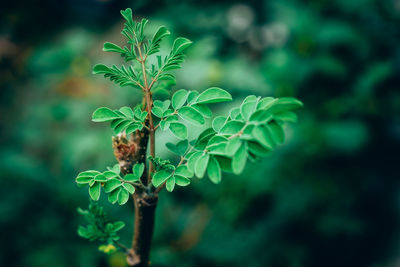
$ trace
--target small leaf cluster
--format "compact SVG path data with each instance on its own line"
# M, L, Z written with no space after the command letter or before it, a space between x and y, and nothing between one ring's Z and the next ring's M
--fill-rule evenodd
M138 130L142 130L144 126L146 118L148 113L146 111L142 111L139 105L132 109L126 106L122 107L118 110L112 110L106 107L102 107L95 110L92 116L92 121L97 122L111 122L110 126L114 131L116 135L124 131L127 135Z
M101 188L104 188L105 193L107 193L109 202L113 204L117 203L121 205L125 204L128 200L130 195L135 192L135 186L140 184L140 178L144 171L144 164L135 164L132 168L132 173L128 174L121 178L120 168L117 163L113 168L107 168L106 172L101 172L94 170L85 171L78 174L76 179L76 183L81 186L89 185L89 194L92 200L96 201L99 200L101 192Z
M220 183L222 170L229 173L239 174L242 172L248 160L255 161L262 157L266 156L278 145L283 143L285 138L283 127L284 122L296 122L297 116L292 110L299 108L303 105L299 100L292 98L276 98L268 97L262 98L251 95L246 98L239 107L235 107L230 111L228 116L216 116L212 122L212 127L205 129L196 139L189 143L188 140L183 140L175 144L167 143L165 147L182 158L178 168L185 167L185 173L184 177L190 178L194 175L201 179L207 171L208 176L213 183ZM158 186L167 180L167 190L168 188L168 183L173 184L169 180L174 174L173 170L164 170L155 174L153 182L154 186ZM192 148L188 151L189 145ZM181 165L183 161L186 165ZM170 186L171 190L172 192L173 186Z
M229 101L232 100L231 95L223 89L215 87L212 87L200 93L196 91L188 91L184 89L180 89L174 93L171 100L160 101L158 100L154 101L152 110L152 114L160 119L159 125L162 130L165 131L169 129L178 139L186 139L188 135L187 126L178 120L180 118L187 122L197 126L201 126L205 124L206 119L210 119L212 115L210 108L206 104Z
M112 244L120 238L118 232L125 226L125 222L119 221L113 222L109 220L106 213L103 208L96 203L91 201L87 210L84 210L78 207L78 213L84 216L88 224L85 226L79 226L78 230L78 234L82 237L90 240L91 241L97 241L104 242L108 244Z

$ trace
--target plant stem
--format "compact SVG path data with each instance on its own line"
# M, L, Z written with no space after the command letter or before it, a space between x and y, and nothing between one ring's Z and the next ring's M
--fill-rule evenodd
M132 242L132 247L129 251L127 258L127 262L129 266L142 267L148 267L150 264L149 259L152 239L155 219L155 213L157 204L158 196L156 195L149 195L145 192L142 194L135 194L134 197L135 212L134 231L134 238Z
M153 120L151 113L152 104L152 96L150 91L150 87L148 85L146 72L145 63L147 56L143 57L141 50L141 44L138 44L138 49L142 71L144 83L144 90L146 102L146 108L148 113L149 125L150 148L150 154L154 159L155 155L155 130ZM154 167L152 162L149 163L149 168L147 180L147 185L151 185L151 175L154 170Z

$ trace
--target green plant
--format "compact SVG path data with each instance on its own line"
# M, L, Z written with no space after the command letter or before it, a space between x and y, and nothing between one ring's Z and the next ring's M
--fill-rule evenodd
M144 96L142 102L134 107L124 107L117 109L102 107L94 111L92 118L93 122L109 122L116 135L113 139L113 148L118 164L102 172L93 170L81 172L75 180L81 186L88 186L91 200L98 201L103 190L108 196L109 202L124 205L132 195L135 206L135 226L132 247L128 248L118 243L117 231L124 227L121 222L112 223L107 220L102 209L92 203L87 212L80 211L88 217L89 224L86 228L81 226L78 232L82 237L103 242L101 249L106 252L112 252L118 247L127 254L127 261L130 266L148 266L150 249L153 231L155 210L158 199L158 193L164 188L171 193L176 186L188 186L191 182L192 177L202 178L207 174L212 183L220 183L224 172L239 174L243 171L248 160L256 161L261 157L267 156L276 146L284 142L285 136L282 125L286 122L295 122L297 117L293 110L303 106L299 100L292 98L257 97L253 95L247 96L239 106L234 108L225 116L218 116L212 119L212 111L207 105L232 100L231 95L225 90L215 87L209 88L200 93L183 89L175 91L171 98L163 101L155 99L154 92L169 91L175 83L175 77L168 71L181 68L184 58L184 52L193 42L181 36L175 40L169 53L164 56L159 55L161 40L170 34L165 27L160 27L150 40L145 38L144 29L147 23L145 18L140 23L133 20L131 8L120 12L126 21L122 34L127 38L127 46L121 47L112 43L105 43L103 51L119 53L126 61L132 63L127 67L107 66L100 64L94 66L93 73L100 74L121 86L132 87ZM167 160L157 157L155 151L156 131L170 131L179 141L175 143L169 142L164 145L180 158L176 165ZM187 123L203 127L209 120L212 125L203 131L195 139L189 140ZM151 56L154 60L154 64L148 63Z

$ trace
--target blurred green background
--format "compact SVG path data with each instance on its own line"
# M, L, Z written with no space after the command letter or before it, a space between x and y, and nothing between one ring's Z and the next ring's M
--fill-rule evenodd
M91 74L91 66L100 62L108 64L121 62L117 55L101 52L104 41L122 42L120 9L131 7L138 18L145 17L150 20L149 32L153 32L157 26L166 25L174 35L164 43L172 44L172 37L184 36L194 41L183 69L176 72L178 83L174 88L202 90L214 85L226 89L239 101L249 94L264 96L293 96L302 100L306 106L300 112L298 124L287 126L287 142L259 164L249 164L242 176L224 175L222 184L214 185L206 179L193 182L189 188L178 188L173 194L162 192L158 208L152 259L154 266L373 266L400 266L400 193L399 189L400 115L400 0L356 0L196 1L159 0L153 1L78 0L5 1L0 8L0 229L1 233L0 266L125 266L122 254L107 256L97 251L97 245L77 236L76 229L83 220L76 213L77 206L86 207L88 203L87 191L76 186L73 179L80 170L104 168L115 163L111 147L111 130L108 126L90 122L91 113L99 106L117 107L135 104L139 97L136 91L115 86L111 82ZM111 218L124 220L128 226L122 232L122 241L129 245L132 236L133 204L120 207L104 203ZM216 114L224 114L231 106L213 106ZM159 145L157 152L167 157L165 149ZM169 137L161 136L161 143Z

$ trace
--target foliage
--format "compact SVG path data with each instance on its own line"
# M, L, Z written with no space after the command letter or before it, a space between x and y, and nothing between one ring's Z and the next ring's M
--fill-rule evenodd
M125 222L119 221L113 222L109 220L106 213L103 208L95 202L91 202L89 205L88 210L78 209L79 214L84 216L88 223L87 227L79 226L78 231L79 236L93 241L97 240L103 243L105 243L108 245L101 245L98 249L106 253L115 252L116 250L114 245L120 238L117 233L125 226Z
M156 217L152 263L157 266L239 265L266 266L391 266L398 256L399 246L395 241L398 230L398 178L395 160L399 150L398 116L399 112L398 67L398 47L399 11L396 1L343 0L327 1L261 1L244 2L190 1L128 2L138 17L152 18L145 32L151 39L158 26L165 25L174 33L161 42L161 52L167 54L175 36L185 36L192 40L183 69L170 72L177 78L175 88L203 90L214 85L228 90L233 97L233 102L209 105L215 115L225 115L249 94L280 97L285 96L299 97L306 106L299 115L301 123L285 125L285 145L277 147L272 157L266 157L256 164L249 162L240 176L224 173L222 183L214 185L206 179L194 179L188 188L175 187L174 193L161 192ZM38 5L31 1L22 0L17 3L5 2L0 12L4 31L1 48L1 68L0 173L2 204L0 208L3 243L0 255L0 266L120 266L125 257L119 253L108 256L98 253L96 245L74 234L81 221L75 209L88 201L87 186L77 191L73 175L88 168L103 171L105 166L115 163L109 140L114 131L105 124L91 123L88 115L98 107L105 106L113 109L125 106L134 107L140 91L129 86L120 88L97 75L91 75L92 65L99 62L120 67L123 60L117 53L101 53L100 40L111 40L123 48L124 44L117 36L122 29L118 3L114 1L45 1ZM104 189L99 201L111 217L132 224L131 200L122 209L109 204ZM178 143L177 139L158 129L157 155L175 164L180 160L164 148L163 142ZM131 229L123 229L120 242L131 243ZM188 125L190 140L202 129ZM149 63L156 64L156 54ZM157 96L162 101L167 94Z
M253 95L246 97L239 107L232 108L228 115L215 117L212 121L212 111L207 105L233 100L231 94L223 89L214 86L201 92L182 89L175 91L170 100L153 100L151 90L155 90L162 80L175 80L174 76L168 71L181 68L184 58L184 52L193 42L183 37L176 38L169 53L165 56L159 55L160 41L170 33L164 26L159 28L152 38L147 40L144 31L148 21L144 19L140 22L134 22L130 8L120 12L126 21L122 34L126 37L128 46L123 48L111 43L104 43L104 51L118 53L128 61L133 61L133 65L118 67L114 66L110 68L102 64L94 65L93 74L100 74L121 86L129 86L141 89L143 97L142 105L138 105L133 109L126 106L114 110L104 107L96 109L91 117L93 122L109 122L115 133L125 136L132 134L136 136L140 132L150 132L150 149L148 175L151 179L144 183L141 178L145 168L143 163L134 164L131 173L122 175L118 164L102 173L92 170L81 172L76 179L77 185L88 185L91 199L98 202L103 187L110 203L126 204L130 195L135 194L135 189L156 194L165 186L168 192L172 192L176 186L189 186L192 177L202 178L206 173L211 181L216 184L221 182L223 172L241 174L248 160L255 161L267 155L278 145L284 143L285 135L283 127L286 122L295 122L298 116L292 111L303 106L299 100L292 98L257 97ZM166 147L180 157L179 163L175 165L155 155L155 133L157 129L170 132L181 141L175 144L167 142ZM207 121L213 125L202 131L197 138L189 141L187 123L197 126L205 126ZM147 66L147 57L155 53L157 58L157 65ZM92 240L98 238L91 238L94 232L86 235Z

